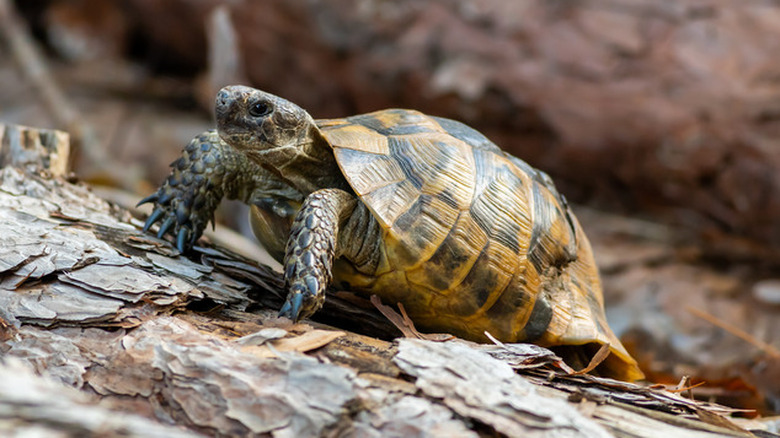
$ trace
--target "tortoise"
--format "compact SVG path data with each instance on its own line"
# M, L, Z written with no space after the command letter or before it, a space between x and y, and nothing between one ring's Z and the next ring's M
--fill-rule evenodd
M479 132L459 122L410 110L391 109L343 118L314 120L304 109L280 97L245 86L227 86L218 92L216 100L217 130L206 131L188 144L182 157L172 164L173 171L159 191L142 201L156 204L143 230L160 221L159 237L171 231L181 252L191 247L201 234L222 198L240 199L250 205L252 228L258 239L283 266L287 297L279 314L297 321L310 316L322 306L328 285L366 295L377 294L385 303L401 303L420 330L446 332L471 340L487 342L486 331L502 342L531 342L544 346L574 346L589 355L607 343L611 353L600 367L601 372L628 381L643 377L636 363L607 325L600 279L588 240L574 215L548 175L504 151Z

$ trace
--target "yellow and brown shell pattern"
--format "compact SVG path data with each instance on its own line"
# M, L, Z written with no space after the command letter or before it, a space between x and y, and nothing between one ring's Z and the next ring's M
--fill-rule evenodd
M334 266L334 283L349 284L351 289L379 295L386 303L402 302L413 321L423 330L448 332L471 340L486 341L485 331L505 342L531 342L546 346L610 343L611 353L605 364L611 374L631 381L642 377L641 371L608 326L604 314L602 288L590 245L579 224L547 175L505 152L479 132L456 121L428 116L416 111L392 109L342 119L322 120L316 122L329 143L348 183L373 214L383 229L383 255L375 273L360 273L342 261Z

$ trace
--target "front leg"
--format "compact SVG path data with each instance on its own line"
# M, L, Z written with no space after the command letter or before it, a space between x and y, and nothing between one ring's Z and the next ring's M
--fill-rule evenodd
M209 130L195 137L185 148L181 157L171 164L172 172L157 192L143 199L138 205L150 202L154 202L154 209L145 223L143 230L147 231L156 222L160 222L158 238L170 232L176 237L177 247L181 253L190 248L202 233L209 221L213 221L213 213L225 195L224 183L234 173L231 168L232 161L223 157L229 154L229 147L222 142L215 130Z
M288 317L296 321L310 316L322 307L325 297L325 291L332 278L331 270L335 256L340 253L337 246L339 229L341 225L354 209L357 201L354 195L339 189L320 189L309 195L305 200L293 223L286 249L284 264L285 283L288 296L278 315Z
M287 220L292 217L294 205L303 198L301 194L230 146L221 139L216 130L209 130L195 137L185 148L181 157L171 164L172 172L157 192L141 201L139 205L149 202L154 202L154 209L144 225L145 232L156 222L160 222L158 238L170 232L176 237L176 245L180 252L188 250L201 235L209 222L213 222L214 212L223 198L236 199L255 205Z

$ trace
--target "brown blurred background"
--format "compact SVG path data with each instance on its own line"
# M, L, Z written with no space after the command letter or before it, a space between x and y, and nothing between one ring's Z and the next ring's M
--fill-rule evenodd
M167 166L191 137L211 126L211 103L215 90L228 83L246 83L286 97L307 109L315 118L336 117L391 107L404 107L461 120L481 130L503 148L551 174L562 192L581 207L575 209L592 240L603 274L611 322L655 381L676 382L685 374L709 382L693 394L768 414L780 412L780 142L780 4L773 1L691 0L664 2L649 0L536 0L336 1L98 0L17 0L18 19L41 50L49 73L66 100L48 100L33 72L7 40L0 47L0 121L71 130L79 146L73 170L81 179L142 195L150 193L167 175ZM233 207L223 212L223 220L240 228L243 220Z

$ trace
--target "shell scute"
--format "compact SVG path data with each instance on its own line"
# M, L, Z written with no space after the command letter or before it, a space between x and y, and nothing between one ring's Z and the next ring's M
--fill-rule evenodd
M440 291L448 291L457 294L454 285L460 284L473 267L488 242L488 236L476 223L468 212L463 212L457 219L455 224L445 239L438 247L425 264L407 272L407 278L418 284L429 282L430 286Z
M333 144L338 144L341 148L348 149L352 149L367 153L386 155L389 151L387 137L371 129L359 124L334 124L322 130L328 139Z
M470 148L467 144L453 141L444 134L435 133L416 136L406 136L390 137L389 142L390 155L399 162L406 175L415 182L421 193L438 196L446 192L452 201L461 208L467 208L470 204L474 192L475 176L472 170L473 166L473 161Z
M437 132L444 132L440 125L430 117L420 112L411 110L391 109L348 117L346 120L354 124L366 127L381 135L386 136L406 135Z
M392 227L398 217L410 209L415 203L421 194L408 179L404 179L396 183L386 185L362 196L363 201L367 204L384 228L388 229Z
M341 149L337 152L339 160L344 168L353 169L350 182L355 191L365 195L392 184L397 184L406 179L407 177L401 166L401 164L388 155L381 155L370 153L365 153L351 149Z

